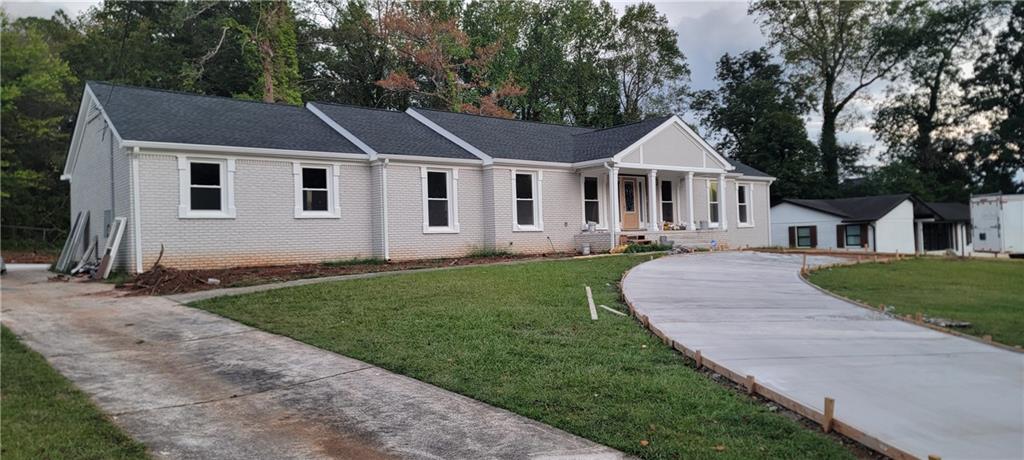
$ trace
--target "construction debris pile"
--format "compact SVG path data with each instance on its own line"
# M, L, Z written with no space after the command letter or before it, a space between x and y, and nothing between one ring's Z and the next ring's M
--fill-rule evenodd
M54 267L57 272L69 275L85 275L92 279L105 279L109 277L122 239L127 221L125 217L114 217L110 215L104 227L106 241L101 249L99 236L94 236L90 242L89 228L90 216L89 211L82 211L77 215L68 238L65 243ZM87 241L88 245L79 254L79 250Z

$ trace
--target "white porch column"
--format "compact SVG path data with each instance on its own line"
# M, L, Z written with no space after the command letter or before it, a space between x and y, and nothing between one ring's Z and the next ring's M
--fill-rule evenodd
M610 167L609 171L608 188L610 208L608 213L609 219L608 225L611 241L611 248L617 247L617 234L620 230L619 206L618 181L618 167Z
M687 205L687 230L691 231L695 230L694 221L694 201L693 197L694 191L694 172L687 172L685 181L686 183Z
M657 170L650 170L648 173L648 226L648 231L657 231L661 229L659 211L659 202L657 192Z
M722 230L728 230L728 220L726 211L728 207L726 204L726 182L725 173L719 175L718 182L718 200L720 228Z

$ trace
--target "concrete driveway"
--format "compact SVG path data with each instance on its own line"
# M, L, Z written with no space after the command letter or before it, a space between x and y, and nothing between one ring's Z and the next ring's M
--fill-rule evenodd
M155 458L427 458L621 458L619 452L500 409L364 363L256 329L158 297L117 297L108 284L48 282L44 271L11 271L2 281L2 321L86 393L131 436L147 445Z
M933 454L948 459L1024 459L1024 355L900 321L821 293L798 278L802 256L741 252L668 256L633 268L623 282L624 294L638 312L672 339L741 375L753 375L758 383L821 412L826 395L835 398L835 418L904 451L923 458ZM812 257L810 263L830 263L835 259Z

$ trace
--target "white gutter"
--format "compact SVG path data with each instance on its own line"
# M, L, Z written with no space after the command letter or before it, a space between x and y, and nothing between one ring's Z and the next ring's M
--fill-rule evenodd
M126 140L122 143L122 147L137 147L143 149L161 151L174 151L218 153L241 155L249 155L293 158L298 157L328 159L344 159L367 160L367 155L360 153L349 153L280 149L198 144Z

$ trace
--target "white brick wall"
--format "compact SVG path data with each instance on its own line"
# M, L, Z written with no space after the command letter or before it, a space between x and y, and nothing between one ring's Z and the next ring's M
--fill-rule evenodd
M579 174L571 171L553 170L544 170L541 190L544 232L513 231L513 184L512 169L495 167L493 171L494 183L495 245L496 249L519 253L545 253L574 251L575 247L574 237L580 232L582 216L582 203ZM521 167L520 171L537 171Z
M178 217L179 183L176 157L172 155L144 154L139 158L140 180L140 199L144 268L148 269L158 256L161 244L165 247L162 264L181 268L222 267L315 262L373 256L370 167L365 164L342 163L338 197L341 219L295 219L294 214L294 186L291 161L239 158L236 162L234 197L237 214L235 219L182 219Z

